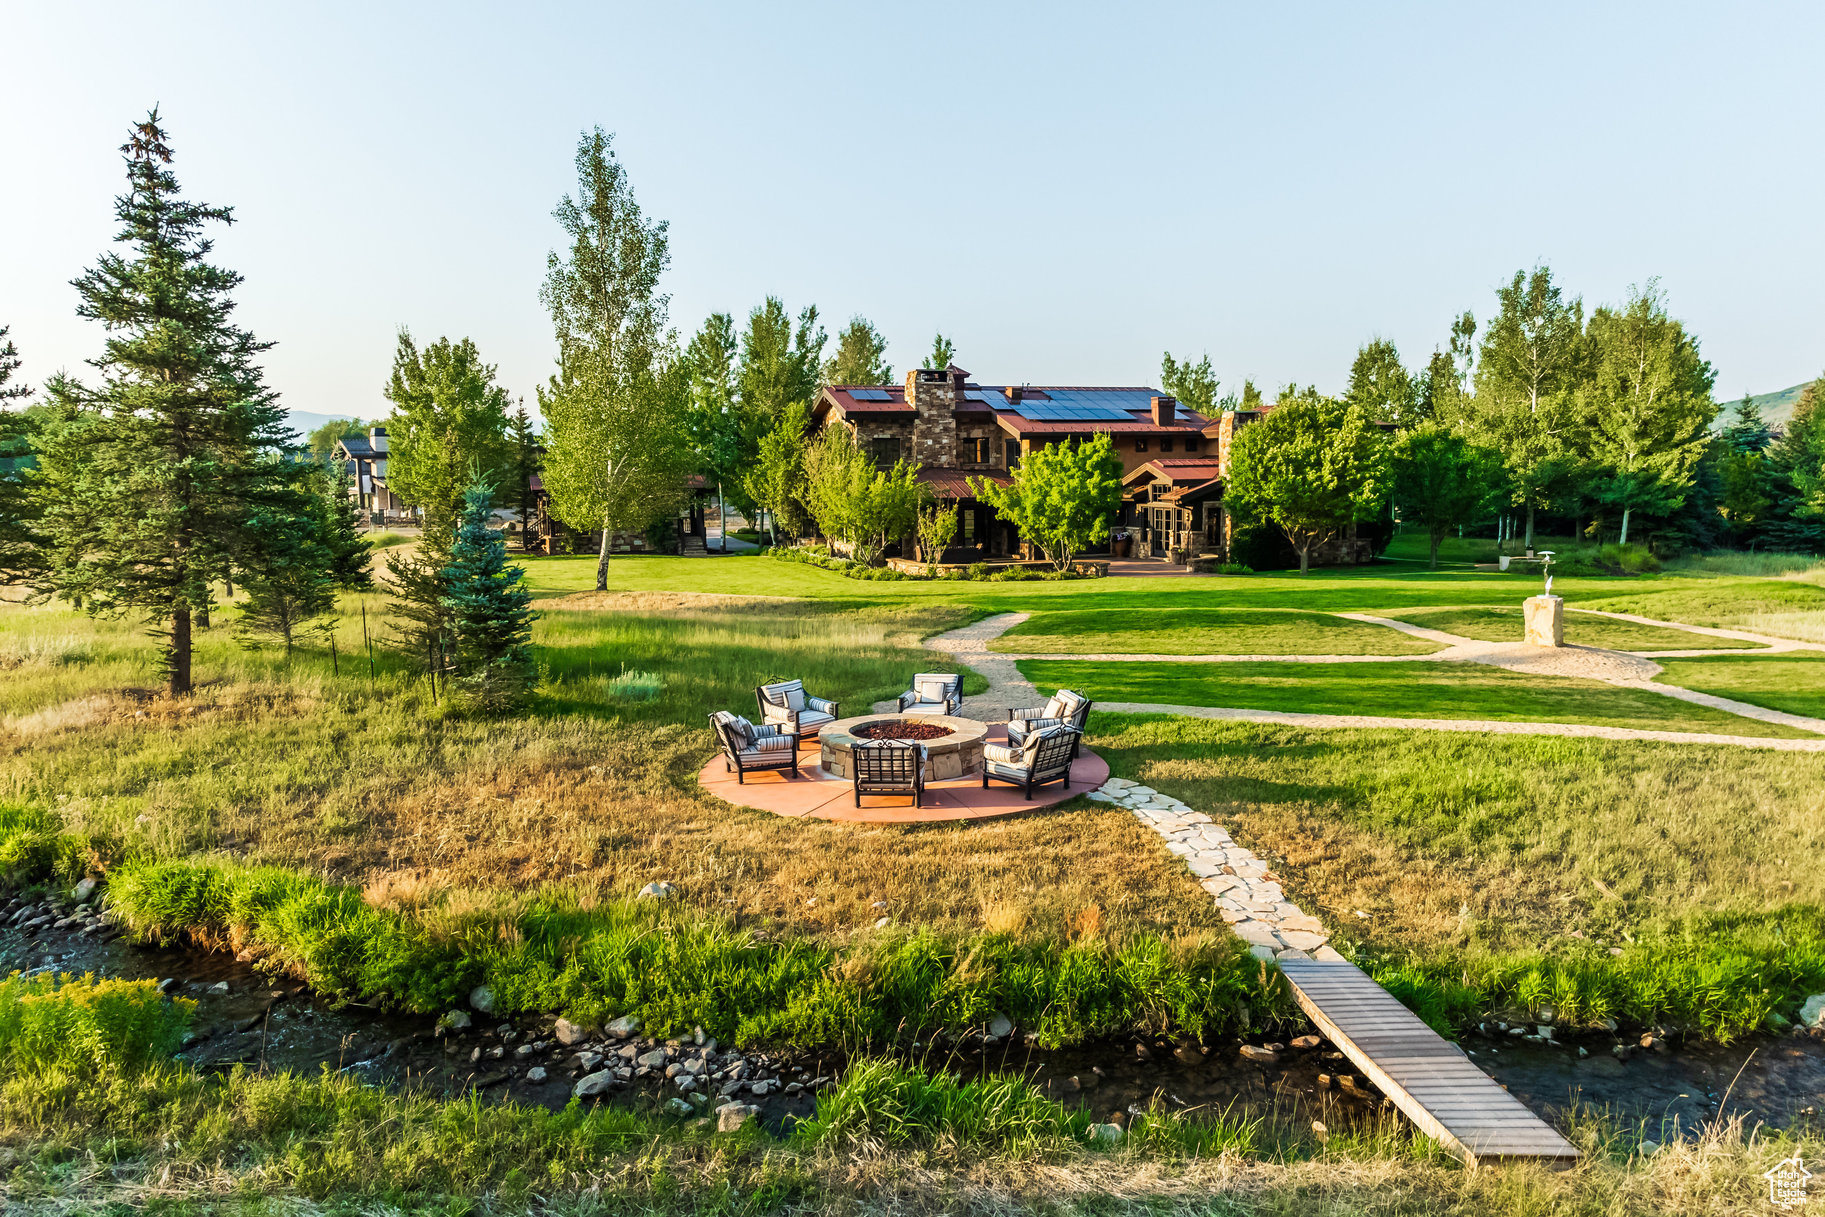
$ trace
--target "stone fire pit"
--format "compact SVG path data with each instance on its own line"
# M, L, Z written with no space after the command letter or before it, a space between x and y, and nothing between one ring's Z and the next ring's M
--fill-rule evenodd
M943 728L946 732L940 737L916 740L925 748L927 759L926 778L928 782L960 777L981 770L987 725L979 721L950 716L902 713L863 716L839 720L826 725L819 732L820 766L829 776L847 780L853 779L851 750L858 740L856 729L879 724L902 724Z

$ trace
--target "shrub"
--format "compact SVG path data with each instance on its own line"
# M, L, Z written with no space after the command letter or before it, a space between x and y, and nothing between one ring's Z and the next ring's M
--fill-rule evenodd
M649 701L657 697L665 682L656 672L624 670L607 681L604 687L606 696L613 700L628 701Z
M111 1069L136 1070L168 1058L180 1045L196 1005L188 999L166 1002L153 981L97 980L94 976L44 975L27 979L16 973L0 983L0 1059L15 1070L34 1071L54 1067L98 1073Z
M12 886L31 886L55 882L69 887L86 873L88 849L80 839L62 833L60 823L46 811L26 806L0 804L0 880Z
M971 580L986 580L990 574L988 562L979 561L970 564L967 569L967 577Z
M1599 557L1601 563L1631 574L1650 573L1660 570L1660 561L1646 546L1607 544L1602 547Z

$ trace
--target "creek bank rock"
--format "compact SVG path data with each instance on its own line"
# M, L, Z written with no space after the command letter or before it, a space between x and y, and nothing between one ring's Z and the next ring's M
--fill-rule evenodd
M484 1015L490 1015L495 1012L496 1002L495 993L491 987L484 984L472 989L468 998L470 1006L476 1011Z
M578 1081L572 1092L578 1098L597 1097L607 1092L616 1080L612 1071L603 1070L587 1075Z
M717 1117L717 1130L722 1133L735 1133L760 1114L760 1107L751 1104L729 1103L716 1109Z
M1807 998L1800 1009L1799 1018L1801 1025L1810 1028L1825 1028L1825 994L1816 994Z

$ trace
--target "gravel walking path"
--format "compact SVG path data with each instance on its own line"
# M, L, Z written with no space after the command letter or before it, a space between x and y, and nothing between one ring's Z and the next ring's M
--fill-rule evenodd
M1445 646L1433 654L1398 656L1328 655L1191 655L1100 653L1067 655L989 651L989 642L1030 617L1030 613L1002 613L926 640L924 645L984 675L990 689L964 700L964 715L994 721L1009 709L1043 704L1044 699L1015 666L1022 660L1207 663L1246 662L1330 663L1451 662L1480 663L1526 674L1590 679L1725 711L1746 718L1825 735L1825 720L1788 713L1653 681L1664 670L1646 654L1577 646L1546 648L1524 643L1485 642L1365 613L1336 613L1340 617L1383 626ZM1180 714L1193 717L1329 728L1383 728L1581 737L1749 747L1783 751L1825 751L1825 740L1781 739L1700 732L1659 731L1584 724L1295 713L1152 703L1097 703L1116 712ZM1821 649L1825 647L1737 631L1688 626L1627 614L1598 613L1616 619L1768 644L1778 651ZM892 710L894 703L879 703L876 711ZM1719 653L1741 655L1740 649Z

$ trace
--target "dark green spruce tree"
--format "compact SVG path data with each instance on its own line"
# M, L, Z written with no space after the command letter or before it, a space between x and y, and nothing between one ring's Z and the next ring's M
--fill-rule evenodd
M369 546L358 530L359 515L347 489L347 479L315 463L284 462L287 467L274 470L249 517L241 565L244 596L235 632L243 644L255 648L270 640L282 645L288 659L296 645L326 639L334 628L333 615L339 591L371 589L368 561Z
M459 685L486 710L501 713L524 703L538 679L531 643L532 624L538 615L530 609L531 593L524 585L524 569L508 564L505 541L497 531L488 527L493 511L493 494L487 483L478 476L468 486L448 562L441 573L450 629L451 667Z
M28 385L12 382L22 362L6 327L0 327L0 584L35 583L42 574L45 548L40 529L41 509L32 489L43 410L14 410L6 407L10 402L27 400L32 394Z
M53 562L47 579L54 592L99 615L140 615L165 639L161 664L170 694L185 694L192 688L192 621L212 604L212 585L232 576L250 541L249 516L272 463L263 457L290 438L274 395L264 386L255 358L269 347L230 321L239 274L209 263L212 242L201 234L209 222L231 223L231 210L184 201L170 168L171 149L156 110L131 130L125 155L129 185L116 204L121 251L107 253L74 284L79 294L78 316L101 322L107 336L103 355L89 362L103 375L96 388L63 378L50 385L52 402L81 433L81 444L60 443L46 450L40 493Z

